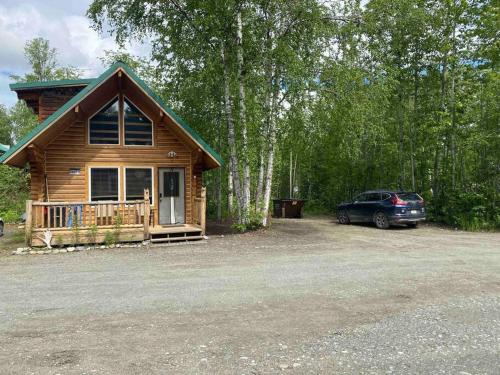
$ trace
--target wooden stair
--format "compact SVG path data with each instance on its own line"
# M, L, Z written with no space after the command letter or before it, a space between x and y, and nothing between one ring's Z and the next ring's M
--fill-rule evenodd
M175 225L157 226L150 228L150 239L152 243L158 243L165 242L169 243L174 242L182 242L202 240L203 238L202 231L201 227L194 225L185 224L181 225Z

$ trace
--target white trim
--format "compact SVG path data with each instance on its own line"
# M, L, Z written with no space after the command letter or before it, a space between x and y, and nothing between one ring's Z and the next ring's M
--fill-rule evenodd
M117 201L120 201L121 195L121 179L122 181L121 172L122 167L114 165L105 166L103 165L89 165L88 167L87 165L88 179L88 202L100 202L98 201L92 201L91 196L92 198L91 179L91 170L94 169L117 169L118 171L118 197Z
M196 144L198 145L200 149L204 150L207 155L219 166L222 164L207 151L205 149L197 140L193 138L193 136L186 131L181 124L178 123L168 112L164 110L160 104L153 98L137 83L128 75L126 71L122 70L124 74L126 74L129 79L143 92L146 96L150 98L157 107L171 119L171 121L175 123L188 137L190 139Z
M120 146L121 144L121 138L120 111L120 96L118 93L117 95L107 102L96 111L92 114L87 117L87 145L92 146ZM119 107L118 112L118 142L117 144L113 143L108 144L100 143L90 143L90 123L91 119L95 116L104 108L111 103L117 99Z
M151 185L150 196L152 200L151 205L154 206L155 202L154 188L155 184L155 178L154 167L150 166L132 165L126 165L128 166L123 166L123 179L124 183L123 185L124 189L124 193L123 200L127 202L126 193L126 170L129 169L150 169L151 171Z
M154 129L154 121L148 116L131 100L124 94L122 96L123 103L122 108L123 114L122 112L123 124L123 146L126 147L143 147L150 148L155 147L155 143L154 138L155 134ZM125 112L124 107L125 103L125 99L126 99L146 117L151 123L151 130L152 144L150 145L127 145L126 142L125 118Z
M107 81L111 77L120 70L123 72L125 71L119 66L108 78L100 82L91 90L74 105L75 106L70 107L59 116L57 120L59 120L69 112L74 110L74 107L78 105L91 94ZM23 150L37 138L50 128L51 128L54 123L53 121L49 126L47 126L38 133L34 138L29 141L31 142L26 142L23 146L16 151L8 158L3 162L4 164L15 156Z

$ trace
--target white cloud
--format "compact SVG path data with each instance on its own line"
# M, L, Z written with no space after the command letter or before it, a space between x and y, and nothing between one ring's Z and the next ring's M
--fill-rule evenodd
M5 0L0 7L0 103L11 106L16 100L16 94L10 92L6 81L9 74L23 74L30 70L24 56L24 46L27 40L37 37L47 38L52 46L58 50L58 61L62 66L71 65L81 69L84 77L94 77L102 72L105 68L98 57L103 56L105 50L117 50L117 45L111 37L100 35L94 30L90 28L90 22L85 16L85 11L88 6L88 2L82 1L43 1L31 0L19 5L18 1ZM146 55L150 52L149 45L134 43L125 48L133 54Z

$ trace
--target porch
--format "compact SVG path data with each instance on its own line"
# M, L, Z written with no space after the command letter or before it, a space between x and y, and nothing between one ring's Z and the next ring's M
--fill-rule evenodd
M206 219L206 190L202 187L200 196L194 198L192 203L193 211L192 222L172 225L161 225L156 221L158 217L155 213L149 198L149 190L144 190L144 200L123 201L61 202L46 202L27 200L26 205L26 213L25 234L26 244L35 247L47 246L48 242L53 246L132 242L147 240L154 242L164 242L185 241L202 239L205 233Z

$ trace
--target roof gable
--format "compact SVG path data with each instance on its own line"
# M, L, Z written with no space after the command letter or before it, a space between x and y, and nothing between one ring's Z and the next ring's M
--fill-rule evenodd
M117 62L109 67L107 70L98 77L92 80L77 94L62 106L55 112L38 125L5 153L0 158L0 163L5 163L12 157L29 145L29 143L42 133L66 113L74 107L119 70L124 71L137 86L141 89L182 129L210 158L214 160L217 165L222 165L223 161L219 154L212 149L201 137L197 132L193 129L169 107L168 107L160 97L150 89L144 81L138 77L132 69L126 64L122 62Z

